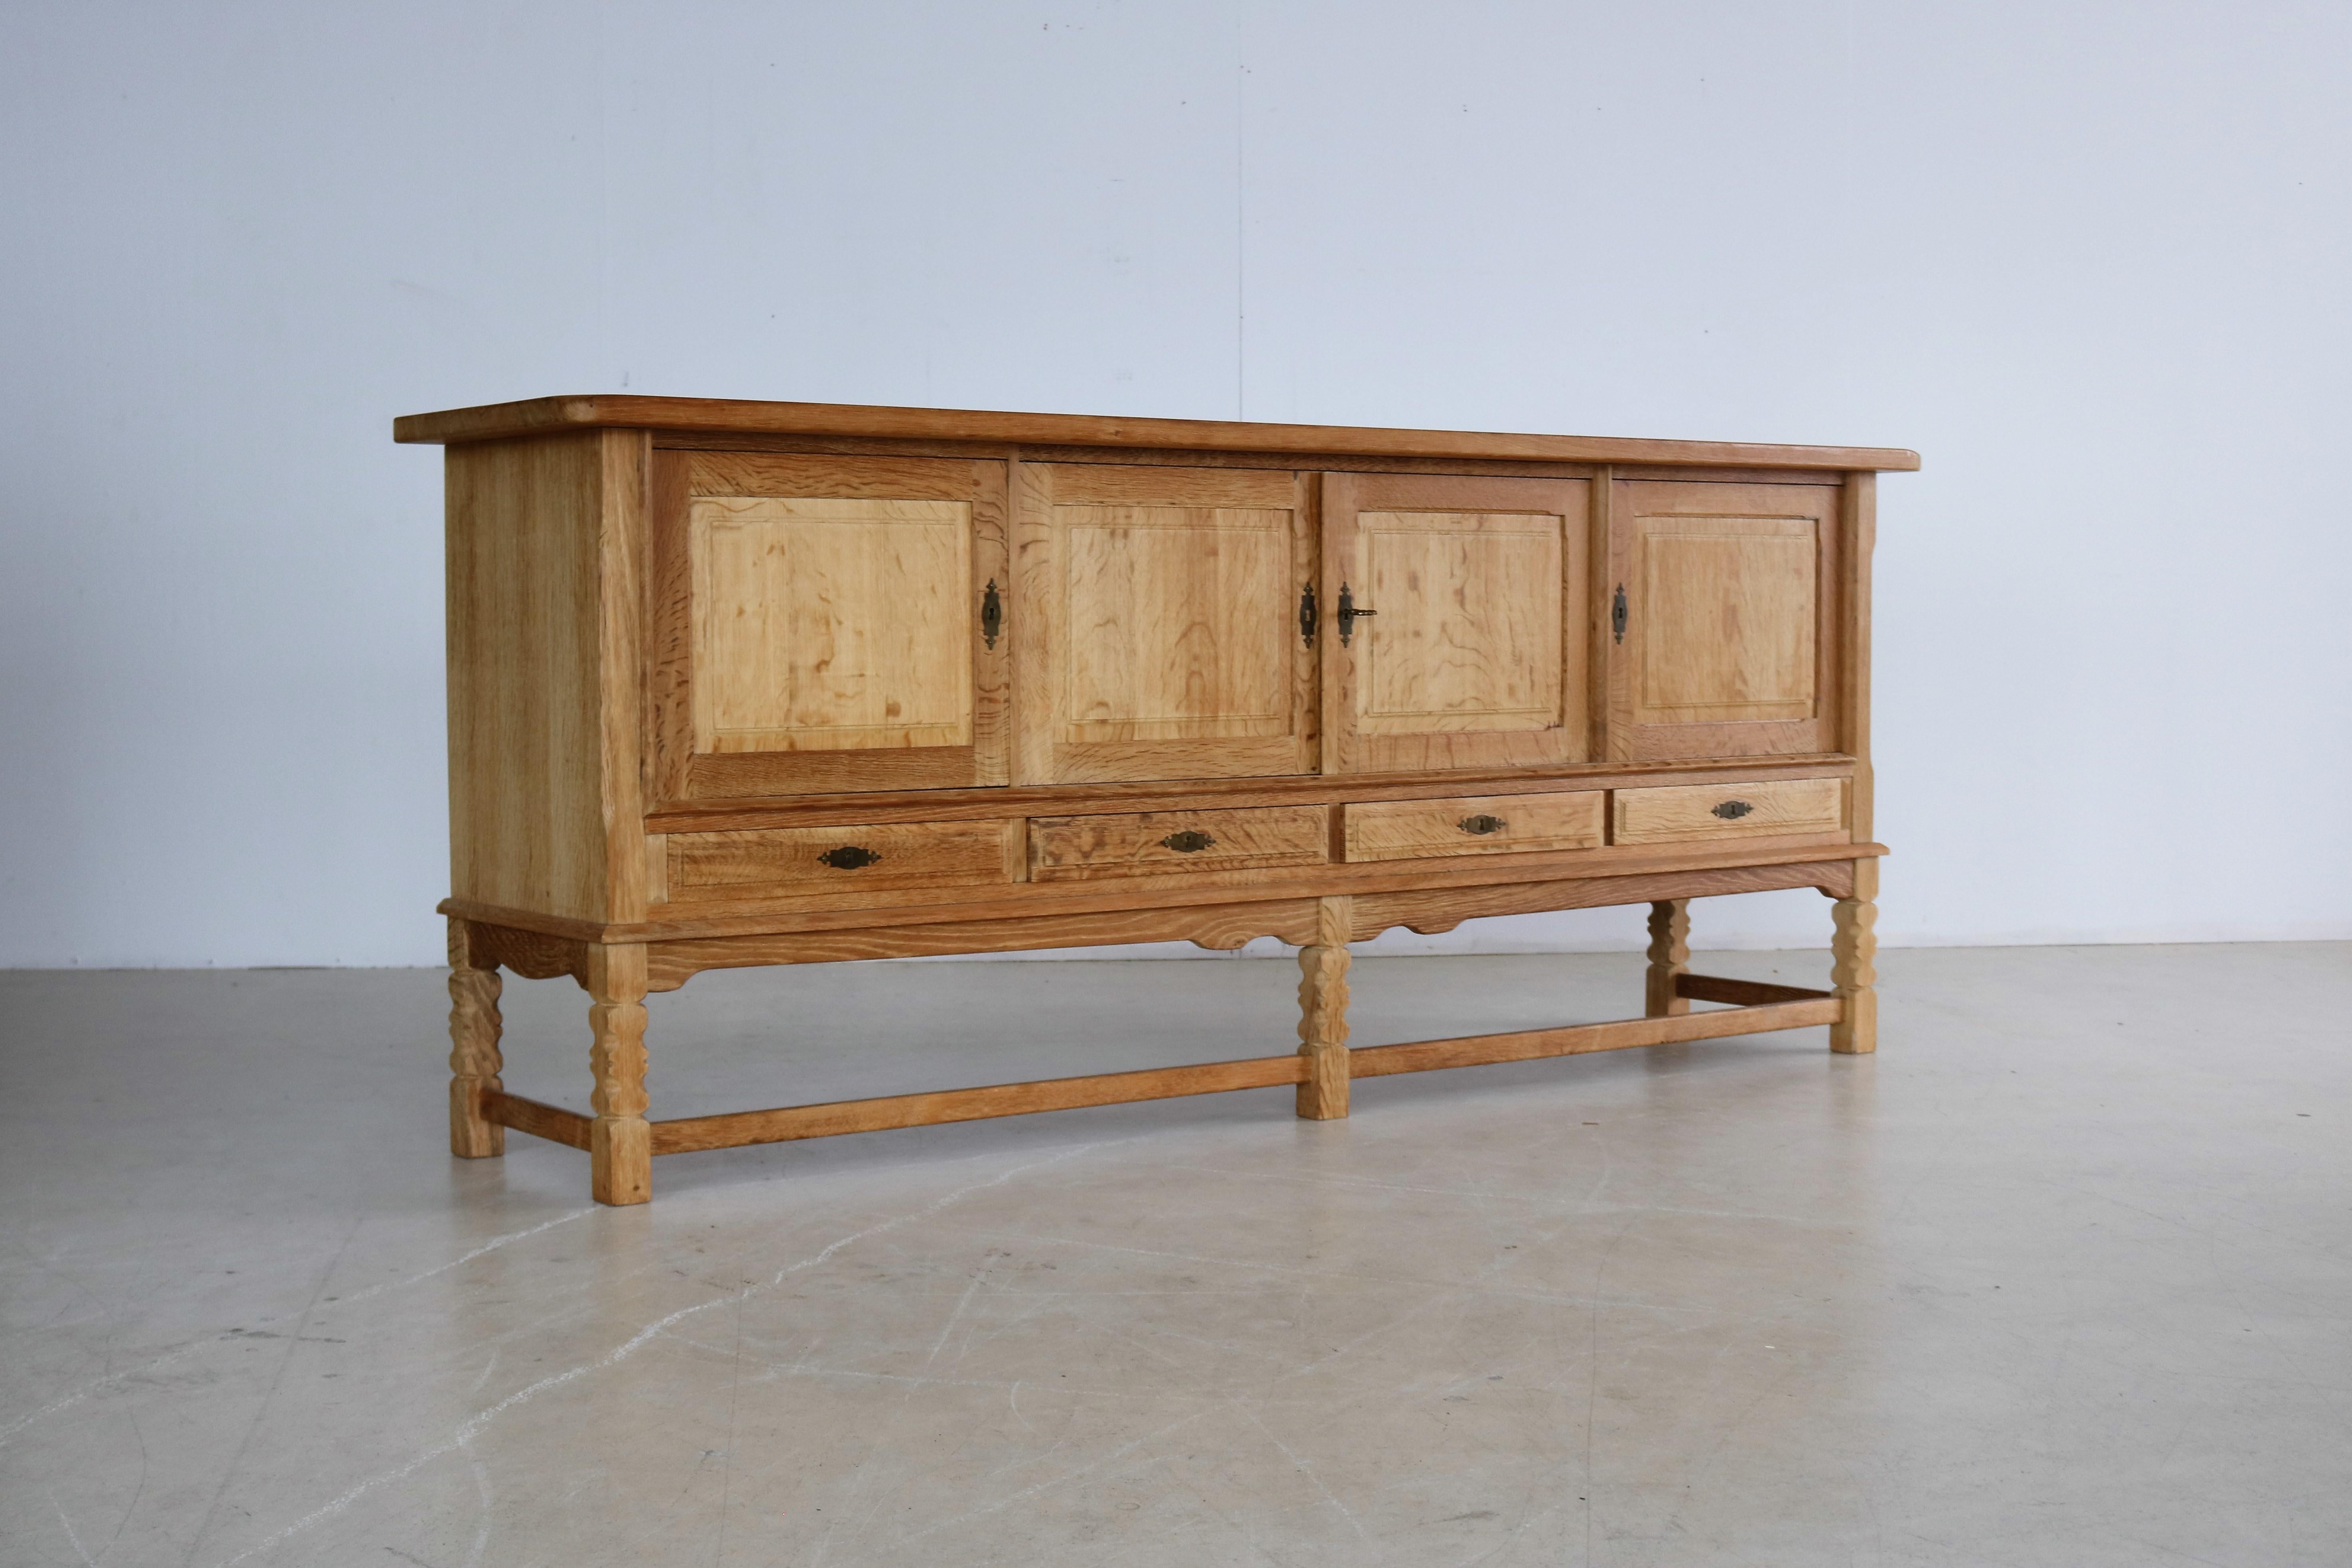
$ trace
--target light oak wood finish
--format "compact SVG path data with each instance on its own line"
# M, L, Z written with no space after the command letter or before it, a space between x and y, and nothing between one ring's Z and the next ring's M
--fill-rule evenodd
M1426 889L1354 896L1355 936L1361 941L1397 925L1424 935L1452 931L1465 920L1759 891L1813 888L1834 899L1851 888L1853 861L1815 861L1598 878L1577 878Z
M1614 651L1624 665L1631 758L1693 758L1820 752L1833 749L1837 721L1842 561L1839 488L1622 481L1612 525L1622 533L1629 631Z
M1816 999L1833 995L1831 991L1682 973L1675 976L1674 989L1676 998L1719 1003L1741 1006Z
M1321 806L1285 806L1233 810L1102 815L1031 819L1028 838L1031 879L1042 883L1174 872L1182 875L1320 864L1328 858L1328 811Z
M503 1130L484 1110L485 1098L503 1091L499 999L502 984L495 966L475 956L469 923L454 918L448 921L450 1069L450 1133L452 1154L465 1158L494 1157L504 1153Z
M1318 900L1315 941L1300 949L1298 960L1302 973L1299 990L1300 1074L1297 1096L1297 1115L1305 1120L1334 1120L1348 1115L1350 1067L1348 1022L1349 952L1348 944L1352 925L1352 899L1343 896Z
M1870 759L1871 631L1871 566L1874 550L1876 475L1866 470L1847 474L1841 492L1842 565L1840 634L1843 652L1839 675L1842 745L1856 761L1849 788L1848 818L1853 838L1867 841L1874 835L1874 779Z
M659 802L842 790L1003 784L1009 776L1009 649L1000 620L983 625L991 588L1001 612L1011 593L1003 463L715 453L660 453L652 462L650 771Z
M591 995L593 1122L589 1130L593 1196L599 1203L621 1206L650 1201L651 1146L645 1081L646 1070L646 950L643 944L600 944L590 950L588 988Z
M565 1109L500 1091L484 1096L484 1114L502 1130L509 1128L585 1152L591 1152L593 1118Z
M1001 821L887 824L668 835L667 884L677 900L892 887L943 887L1012 883L1021 876L1019 823Z
M457 897L604 921L638 919L644 910L637 753L638 637L646 441L640 434L604 431L451 449L446 461L447 651L452 888Z
M1605 793L1594 791L1466 796L1351 803L1342 807L1344 856L1349 863L1595 848L1604 844L1606 829Z
M1442 770L1371 777L1316 776L1102 783L1076 790L1062 785L862 792L856 795L688 804L648 812L648 831L666 833L1004 816L1011 813L1057 814L1076 800L1105 811L1152 811L1445 798L1462 794L1464 773ZM1735 784L1783 778L1850 776L1855 768L1852 758L1825 755L1712 763L1591 764L1559 768L1478 770L1479 793L1489 795L1635 788L1671 784Z
M1018 477L1013 645L1020 701L1018 774L1024 784L1301 773L1315 766L1314 656L1299 633L1299 598L1314 574L1313 512L1304 482L1292 472L1022 464Z
M1875 859L1856 863L1853 894L1833 903L1832 990L1842 1005L1841 1017L1831 1032L1831 1049L1837 1054L1873 1054L1876 1048L1875 937L1877 868Z
M1843 836L1847 830L1844 780L1824 779L1776 781L1729 786L1674 786L1620 790L1612 793L1612 841L1619 846L1640 846L1741 838L1780 837L1799 835Z
M654 1124L653 1149L658 1154L722 1148L1274 1086L1297 1081L1302 1066L1298 1057L1276 1057L1186 1067L1097 1075L685 1119Z
M445 900L440 911L483 924L548 934L579 945L604 942L663 942L853 929L880 921L909 927L935 922L1087 914L1259 900L1282 900L1342 892L1366 897L1418 889L1444 890L1517 881L1601 889L1632 886L1632 877L1777 869L1802 863L1832 865L1841 884L1850 879L1852 858L1884 855L1884 846L1828 842L1817 835L1793 838L1488 857L1115 878L1067 883L1026 883L994 889L875 889L852 900L831 896L669 905L656 921L600 926L526 911Z
M1690 963L1688 900L1678 899L1652 902L1649 913L1644 1016L1650 1017L1680 1016L1690 1011L1679 985Z
M600 426L640 431L803 435L1107 447L1148 447L1203 453L1296 451L1326 454L1510 458L1913 471L1919 466L1917 453L1901 449L1412 430L732 400L651 397L607 394L564 395L404 416L394 421L395 441L453 444Z
M549 399L401 420L399 437L448 442L453 1150L494 1155L510 1127L586 1149L601 1201L645 1202L652 1152L1249 1086L1295 1084L1303 1117L1344 1116L1350 1077L1829 1022L1841 1052L1874 1044L1868 638L1875 470L1916 467L1908 452L605 397ZM655 1123L646 1119L644 998L709 968L1172 940L1227 950L1267 934L1301 948L1299 1053L1293 1057ZM1348 943L1397 926L1431 932L1488 916L1643 902L1656 906L1643 1020L1353 1051L1346 1047ZM1835 900L1833 994L1688 974L1686 900L1802 886ZM499 1084L499 971L577 980L591 993L592 1116L509 1095Z
M1290 899L1239 903L994 918L733 936L676 939L648 944L651 990L674 990L706 969L1019 951L1181 941L1213 951L1233 951L1263 935L1297 945L1314 942L1319 900Z
M1325 542L1321 592L1329 630L1322 650L1324 771L1328 773L1555 765L1584 760L1591 737L1589 702L1591 498L1586 481L1326 474L1321 493ZM1344 628L1338 617L1359 611Z
M1678 1043L1831 1024L1837 1019L1840 1004L1832 998L1651 1019L1632 1020L1364 1048L1350 1056L1354 1076L1360 1078Z

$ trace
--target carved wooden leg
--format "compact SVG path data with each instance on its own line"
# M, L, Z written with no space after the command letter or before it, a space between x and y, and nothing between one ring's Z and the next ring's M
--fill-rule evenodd
M591 1124L592 1194L596 1202L621 1206L650 1200L650 1126L644 1114L649 1102L645 1089L647 968L643 944L590 945L587 964L593 1041L592 1054L593 1121Z
M484 1092L501 1089L501 1020L499 1005L502 983L495 967L478 967L472 953L468 922L453 917L448 927L450 1015L450 1135L452 1154L467 1159L503 1155L505 1128L483 1118L481 1102Z
M1844 1007L1841 1020L1830 1026L1831 1049L1839 1054L1871 1054L1876 1049L1875 937L1877 865L1875 859L1856 862L1854 898L1837 900L1833 905L1832 990Z
M1353 901L1347 896L1325 897L1318 901L1317 941L1300 950L1300 1053L1307 1069L1297 1088L1297 1114L1306 1120L1344 1119L1349 1113L1349 1079L1347 973L1351 961L1348 945Z
M1649 941L1644 1016L1648 1017L1679 1016L1689 1013L1689 999L1675 995L1675 978L1687 970L1689 962L1687 899L1652 902L1648 921Z

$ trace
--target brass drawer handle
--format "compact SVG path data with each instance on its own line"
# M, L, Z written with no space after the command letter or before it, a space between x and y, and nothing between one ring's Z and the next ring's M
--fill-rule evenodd
M1749 814L1755 809L1751 804L1742 800L1734 799L1723 802L1712 808L1712 815L1726 820L1736 820Z
M1504 830L1507 825L1505 819L1487 814L1478 814L1463 818L1458 825L1461 831L1475 836L1489 835Z
M1165 847L1181 854L1195 853L1213 846L1216 841L1210 834L1197 830L1187 829L1172 833L1160 841Z
M850 870L863 868L878 862L882 858L879 854L860 846L843 846L828 851L817 857L821 863L838 869Z

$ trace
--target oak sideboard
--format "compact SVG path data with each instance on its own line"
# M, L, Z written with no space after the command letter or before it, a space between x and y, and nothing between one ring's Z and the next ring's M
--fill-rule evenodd
M1351 1079L1826 1025L1833 1052L1874 1048L1869 575L1876 472L1917 468L1908 450L1464 433L597 395L550 398L400 418L396 439L446 446L453 1152L494 1157L510 1128L587 1151L598 1202L646 1202L655 1154L1244 1088L1295 1084L1301 1118L1345 1117ZM1298 1048L1229 1061L666 1121L647 1117L645 998L711 968L1181 940L1227 950L1265 935L1300 948ZM1646 999L1638 1019L1349 1049L1347 944L1393 927L1440 932L1476 916L1648 904ZM1690 898L1806 887L1834 900L1828 988L1756 984L1688 971ZM499 972L573 978L590 994L592 1115L509 1094L500 1079Z

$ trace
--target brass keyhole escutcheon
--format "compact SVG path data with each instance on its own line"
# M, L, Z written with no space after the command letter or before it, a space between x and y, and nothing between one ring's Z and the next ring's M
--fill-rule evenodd
M861 846L842 846L818 856L820 862L833 868L846 870L860 868L878 862L883 857Z
M1197 830L1187 829L1172 833L1160 841L1163 847L1181 854L1195 853L1212 847L1216 841L1210 834Z
M1505 819L1487 814L1478 814L1463 818L1458 825L1461 831L1475 836L1490 835L1504 830L1507 825Z
M1751 804L1742 800L1732 799L1724 802L1712 808L1712 814L1724 820L1736 820L1751 813L1755 809Z
M981 623L986 647L992 650L1003 632L1003 601L997 585L992 578L986 583L982 599Z

